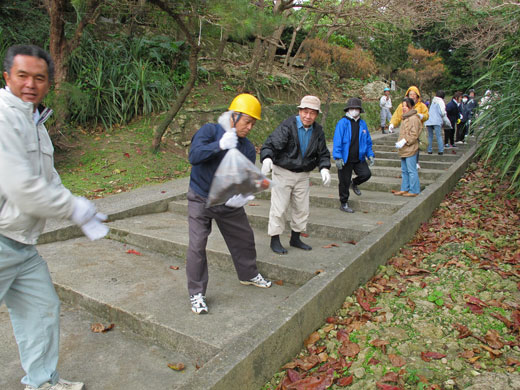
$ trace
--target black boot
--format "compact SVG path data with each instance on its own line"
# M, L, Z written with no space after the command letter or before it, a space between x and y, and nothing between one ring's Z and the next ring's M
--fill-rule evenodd
M385 132L385 126L381 126L382 135L383 134L387 134L387 132Z
M282 246L279 237L279 235L275 235L271 237L271 242L270 246L273 251L274 252L280 254L287 254L288 251Z
M312 250L312 247L302 242L300 238L300 232L291 231L291 235L290 244L291 246L299 248L305 250Z

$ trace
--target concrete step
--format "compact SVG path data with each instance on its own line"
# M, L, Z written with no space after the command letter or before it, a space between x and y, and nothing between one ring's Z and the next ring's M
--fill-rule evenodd
M373 176L366 182L360 185L359 187L361 190L365 190L383 192L390 192L393 190L399 190L401 185L401 179L398 177L391 177ZM311 186L322 186L322 181L321 174L318 172L311 174L310 180L311 182ZM336 175L332 175L330 187L338 187L339 181ZM433 180L424 179L420 181L421 190L423 190L425 187L433 182Z
M321 242L338 241L360 241L366 234L392 218L388 215L372 214L360 212L351 214L345 213L339 210L339 204L335 203L337 207L331 208L311 208L307 229L306 233L311 237L323 239ZM270 201L263 199L256 199L245 206L248 218L251 225L255 230L255 241L266 237L269 215ZM187 200L172 201L169 205L169 210L177 214L182 214L187 216ZM288 222L286 225L286 232L290 232L290 227ZM225 247L225 243L221 243L222 247ZM257 259L261 259L260 253ZM256 245L258 250L259 244Z
M387 177L400 178L401 176L400 161L398 166L381 166L378 162L377 158L375 165L370 168L372 174L372 178L378 177ZM438 178L444 171L436 169L421 168L419 171L419 175L420 179L430 180L434 180ZM330 168L331 173L337 174L337 169L334 163ZM353 173L353 177L355 177L355 173Z
M387 215L391 215L401 208L406 202L405 198L399 199L389 193L375 191L363 190L362 196L357 196L352 193L348 204L357 212L371 213ZM339 206L339 196L337 187L326 187L315 185L311 187L310 200L311 207L320 207L335 208ZM264 191L256 195L257 199L270 199L270 191Z
M460 157L461 153L457 151L459 153L454 153L451 149L442 155L432 154L430 155L425 152L420 152L420 156L419 158L420 162L426 161L447 162L453 162L457 161ZM399 159L399 156L397 152L378 151L375 158Z
M231 341L243 333L253 331L252 326L277 310L284 301L297 287L288 283L267 289L241 285L234 273L226 272L210 265L210 279L207 295L210 314L198 316L192 313L187 292L184 260L177 257L161 255L145 249L106 239L94 242L81 238L57 243L52 243L39 246L39 251L47 261L61 299L78 305L123 329L128 329L140 334L161 347L175 352L174 358L183 360L186 366L203 365ZM141 255L126 253L130 249L137 250ZM169 266L177 266L179 270L173 270ZM194 372L190 369L184 376Z
M443 172L449 169L454 163L449 162L435 161L423 161L421 153L419 162L422 169L419 172L423 169L432 169L438 171ZM390 158L376 158L376 165L379 167L398 167L400 170L401 164L400 159Z
M133 390L154 389L170 388L174 386L182 388L187 381L196 371L196 361L170 348L164 348L122 326L120 322L108 333L93 333L90 329L91 324L98 322L108 325L106 319L95 315L75 305L63 303L61 307L60 324L60 356L58 369L62 377L71 380L84 382L89 390ZM17 345L12 330L7 308L2 304L0 311L0 358L2 364L0 368L0 388L4 390L24 389L19 380L25 375L19 362ZM166 365L182 361L186 367L183 372L174 372ZM69 260L69 256L61 261L65 262Z
M185 259L189 241L187 218L186 214L187 201L178 201L171 204L170 208L181 212L169 212L156 214L151 221L150 216L135 217L110 223L110 229L109 238L167 255ZM252 226L263 225L265 229L254 229L258 266L261 273L274 280L282 280L297 285L302 285L314 276L317 269L323 269L329 266L326 257L318 265L314 260L316 253L320 251L322 246L330 244L333 239L316 235L309 231L305 241L315 249L309 252L289 247L289 229L282 238L283 244L290 252L291 256L281 256L274 253L270 250L270 239L267 235L267 217L257 217L249 215ZM207 244L206 253L209 264L223 271L234 273L233 263L227 247L216 225L214 225ZM334 242L348 250L351 245L343 241L349 241L361 238L363 233L350 229L355 233L343 236L336 235ZM366 232L370 228L365 228L362 232ZM339 217L341 212L337 209L337 213Z

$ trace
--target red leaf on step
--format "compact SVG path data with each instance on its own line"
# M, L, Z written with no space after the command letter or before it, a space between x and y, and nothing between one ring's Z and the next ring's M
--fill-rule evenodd
M133 249L130 249L125 252L129 254L141 255L141 253Z
M421 352L421 359L426 362L430 362L432 358L433 359L441 359L445 357L446 357L446 355L441 353L435 352Z

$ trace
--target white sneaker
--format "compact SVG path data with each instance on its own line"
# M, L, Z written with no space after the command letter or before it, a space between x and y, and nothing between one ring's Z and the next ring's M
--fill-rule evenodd
M420 163L416 163L416 169L419 170L421 169L420 165L418 164Z
M71 382L60 378L57 383L53 385L48 382L44 384L37 388L33 387L29 385L26 385L25 390L84 390L84 383L78 382Z
M266 288L267 288L271 287L271 281L263 278L263 276L259 273L257 276L247 281L240 281L241 284L246 285L253 285L257 287Z
M208 307L206 303L206 297L201 293L197 293L199 294L191 295L190 297L191 307L192 311L196 314L207 314L208 312Z
M456 144L464 144L464 142L462 141L457 141Z

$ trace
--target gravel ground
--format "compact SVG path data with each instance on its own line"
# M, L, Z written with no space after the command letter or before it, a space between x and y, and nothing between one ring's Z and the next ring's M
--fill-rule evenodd
M341 309L333 316L326 319L322 327L308 337L300 354L285 365L262 389L272 390L368 389L396 390L407 389L448 389L495 390L520 389L520 200L507 193L508 183L500 181L497 173L475 162L429 220L421 226L414 238L383 266L371 280L346 299Z

